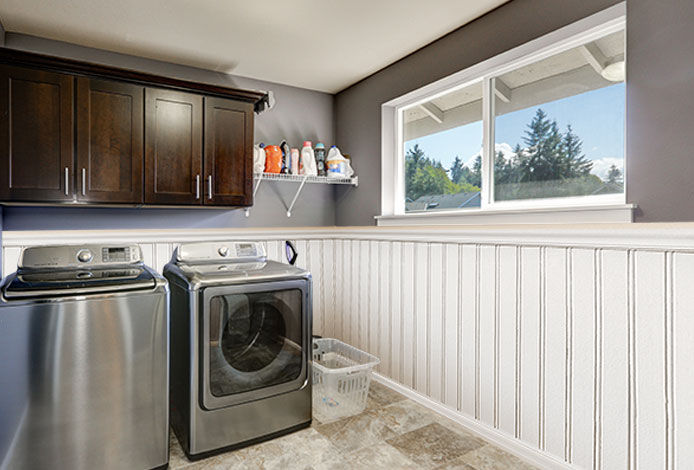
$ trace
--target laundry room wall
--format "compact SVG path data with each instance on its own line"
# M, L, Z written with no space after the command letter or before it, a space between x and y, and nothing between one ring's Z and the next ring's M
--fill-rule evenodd
M403 228L362 227L171 230L29 231L6 232L3 240L4 274L14 271L23 246L84 242L141 244L146 264L161 270L178 242L253 239L265 243L270 259L284 260L283 240L292 239L299 252L297 264L313 273L313 333L336 338L379 357L378 379L544 469L689 469L694 458L694 369L689 365L694 354L691 279L694 275L694 224L623 224L617 225Z
M335 222L333 185L307 184L297 201L290 219L286 215L286 207L291 201L297 188L297 182L262 182L249 217L241 210L128 208L4 207L4 230L120 229L139 228L146 229L293 226L333 226ZM294 147L300 147L304 139L329 145L334 144L333 95L309 90L170 63L21 34L9 32L3 35L6 47L143 71L183 79L232 87L272 91L276 99L276 107L255 116L255 142L279 144L284 138Z

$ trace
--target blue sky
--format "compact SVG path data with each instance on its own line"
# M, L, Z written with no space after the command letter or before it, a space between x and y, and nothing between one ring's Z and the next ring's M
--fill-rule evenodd
M556 119L562 133L566 130L567 123L571 125L574 131L583 141L583 151L589 159L595 161L593 172L602 176L603 171L613 163L622 166L624 153L625 93L624 82L563 99L510 113L496 118L496 144L506 143L513 147L518 143L522 143L524 132L538 109L542 108L551 119ZM442 161L444 167L449 168L457 154L466 162L473 156L479 153L482 146L482 123L481 121L405 142L405 151L417 144L424 150L427 156Z

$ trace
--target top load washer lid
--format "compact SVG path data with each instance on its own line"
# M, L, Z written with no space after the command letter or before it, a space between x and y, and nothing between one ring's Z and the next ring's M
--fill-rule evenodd
M3 293L6 298L20 298L101 293L155 288L156 280L153 274L142 266L126 268L92 269L78 269L55 271L41 271L37 272L25 271L15 273L3 288Z
M59 246L32 247L24 250L18 264L18 271L9 277L2 289L5 298L23 298L113 292L128 290L152 288L156 285L155 276L144 266L140 249L137 245L67 245Z
M266 261L266 254L265 249L262 243L249 241L221 241L219 242L211 242L191 243L181 244L176 250L174 258L177 263L189 265L217 263L262 262Z

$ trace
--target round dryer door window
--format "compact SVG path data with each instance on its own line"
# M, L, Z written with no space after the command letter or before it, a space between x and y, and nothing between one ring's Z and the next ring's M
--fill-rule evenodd
M209 371L210 391L214 396L221 397L277 385L297 379L302 371L302 292L298 288L278 291L214 296L209 304Z

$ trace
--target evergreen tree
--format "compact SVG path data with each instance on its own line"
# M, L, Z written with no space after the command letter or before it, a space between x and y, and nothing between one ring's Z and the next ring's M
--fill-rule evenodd
M582 141L573 131L572 126L568 124L566 133L562 140L562 151L564 158L564 163L562 166L562 179L575 178L588 175L591 171L593 167L593 162L587 159L582 152Z
M607 183L614 184L619 184L619 185L623 184L623 176L622 171L613 164L610 168L607 175Z
M463 175L463 163L459 156L456 156L449 171L450 173L450 177L451 181L457 184L460 183L461 179Z

